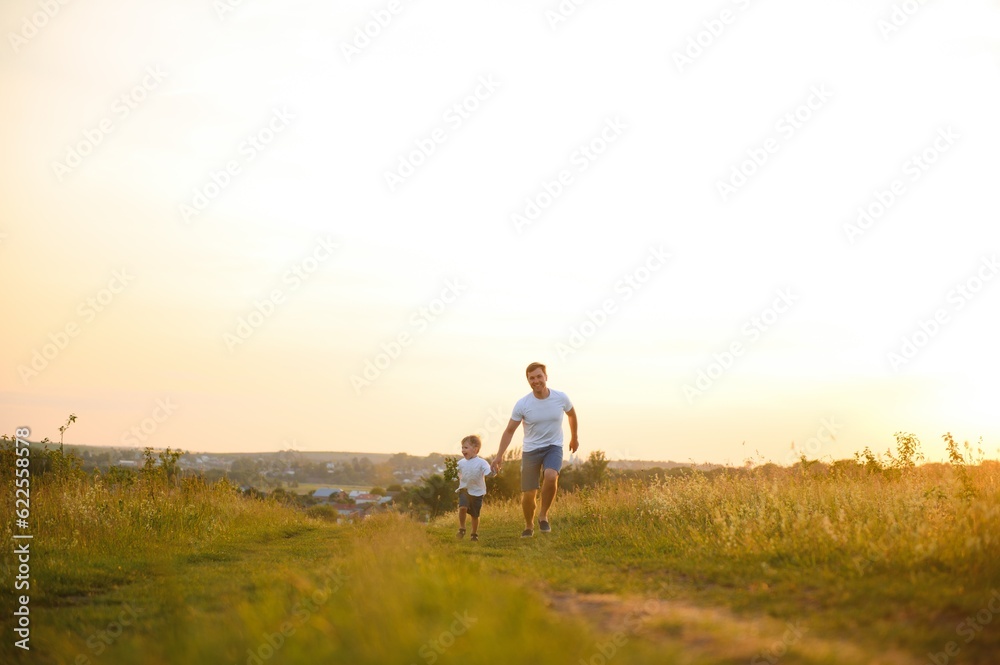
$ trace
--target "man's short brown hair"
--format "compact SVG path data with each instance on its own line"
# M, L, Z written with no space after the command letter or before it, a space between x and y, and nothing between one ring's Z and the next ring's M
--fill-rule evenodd
M545 365L541 363L537 362L533 362L527 366L526 371L526 376L532 372L537 369L541 369L547 376L547 370Z

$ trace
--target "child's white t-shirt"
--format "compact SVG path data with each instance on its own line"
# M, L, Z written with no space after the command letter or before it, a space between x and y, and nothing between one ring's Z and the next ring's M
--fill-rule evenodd
M468 459L463 457L458 460L457 465L459 480L459 490L463 488L467 489L469 495L474 496L484 496L486 493L486 488L485 477L491 473L491 468L488 462L479 456Z

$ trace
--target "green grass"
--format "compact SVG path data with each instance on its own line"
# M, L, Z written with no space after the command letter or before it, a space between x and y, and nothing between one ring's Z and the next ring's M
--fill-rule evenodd
M424 525L391 513L341 527L273 502L243 498L228 487L189 482L178 488L151 476L128 490L84 477L36 478L32 488L32 652L15 649L8 634L0 648L0 661L42 663L257 663L337 662L390 663L598 662L609 654L614 663L747 663L781 651L780 663L922 663L954 641L961 651L950 663L992 663L1000 649L1000 615L966 643L959 624L988 607L992 589L1000 589L1000 471L990 463L968 468L963 482L952 467L923 466L894 478L856 474L803 474L786 469L727 474L711 479L699 474L662 480L649 487L621 482L559 497L552 513L553 533L522 540L519 504L486 500L478 543L456 540L454 514ZM14 606L12 584L0 588L5 614ZM5 473L0 499L13 504L12 480ZM11 543L11 524L3 524L0 537Z
M924 467L894 481L880 476L808 477L785 471L773 479L761 474L734 474L709 480L700 475L664 480L650 487L624 483L560 497L552 516L555 532L519 544L514 537L523 527L520 506L513 501L484 507L482 547L476 553L496 570L523 577L526 571L540 583L558 590L643 595L651 593L704 606L724 608L741 618L767 616L786 621L806 621L814 634L856 643L871 653L893 648L916 655L942 651L950 640L962 647L959 662L992 662L1000 648L1000 614L966 643L971 632L959 633L968 617L987 618L993 590L1000 590L1000 476L996 464L968 469L979 496L969 501L961 500L963 486L949 468ZM449 544L451 524L445 519L434 525L443 547Z

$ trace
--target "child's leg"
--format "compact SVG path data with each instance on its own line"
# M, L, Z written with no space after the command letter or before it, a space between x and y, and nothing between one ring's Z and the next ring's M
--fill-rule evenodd
M478 533L479 519L483 502L483 496L470 498L471 505L469 513L471 518L471 526L472 534L474 535Z
M459 519L459 525L460 529L464 529L466 520L467 508L465 507L460 507L458 511ZM475 528L475 526L472 527Z

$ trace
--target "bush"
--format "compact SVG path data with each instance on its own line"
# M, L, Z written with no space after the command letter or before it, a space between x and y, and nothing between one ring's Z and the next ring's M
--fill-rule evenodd
M317 505L310 507L305 511L307 516L311 518L325 520L323 521L337 522L340 517L339 513L333 506L327 505Z

